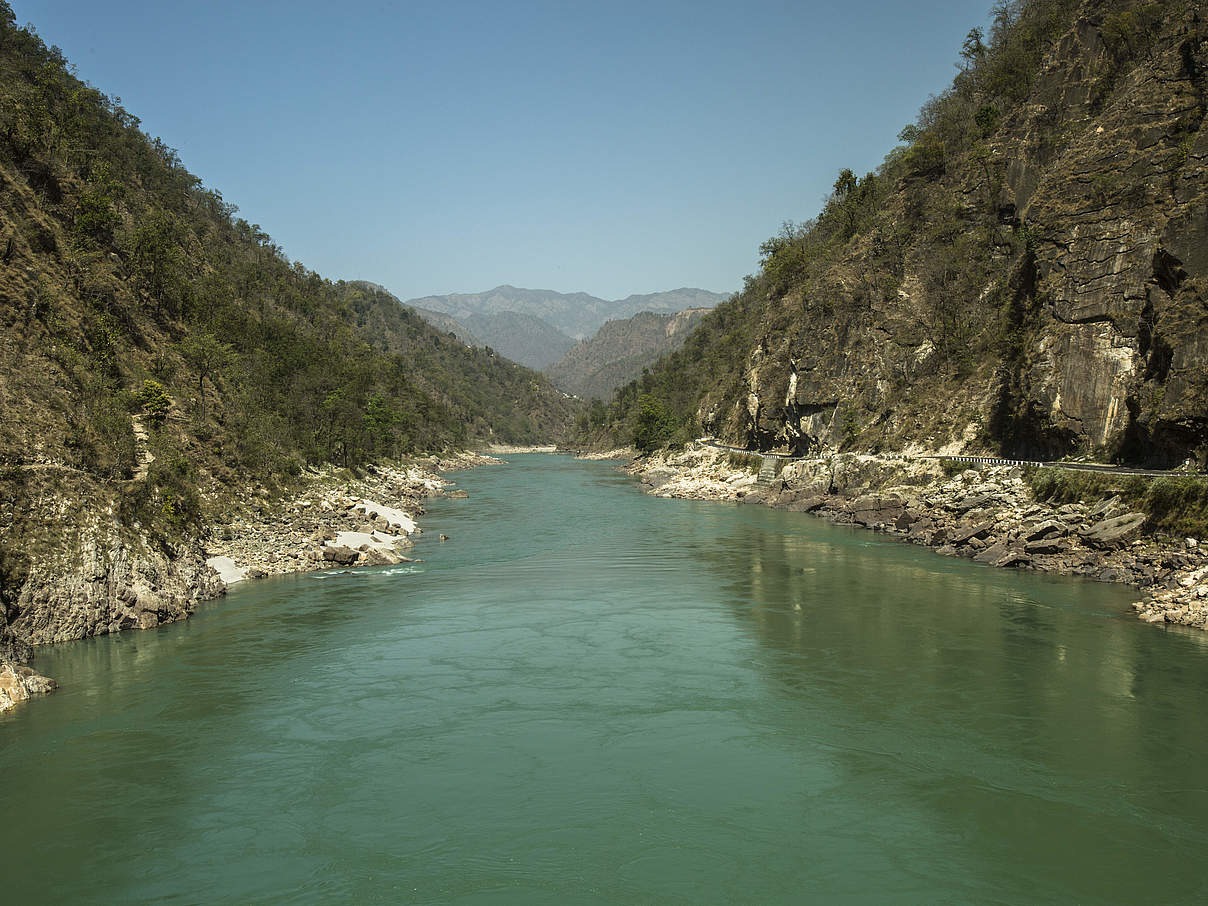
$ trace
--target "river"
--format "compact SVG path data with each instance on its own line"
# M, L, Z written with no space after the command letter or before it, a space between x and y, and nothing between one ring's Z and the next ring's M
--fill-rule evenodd
M420 564L251 582L180 624L40 649L35 666L61 683L61 691L0 717L0 892L11 903L841 903L1203 903L1208 887L1200 861L1208 843L1208 650L1202 637L1139 624L1127 612L1134 595L1121 587L981 567L802 515L756 507L650 498L611 465L531 454L455 476L470 498L432 500L416 550Z

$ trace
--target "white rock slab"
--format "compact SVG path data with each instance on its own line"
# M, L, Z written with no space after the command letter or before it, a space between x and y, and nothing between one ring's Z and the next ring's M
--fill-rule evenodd
M357 511L366 514L376 512L378 516L385 518L389 524L398 526L403 533L408 534L414 532L416 525L415 521L406 513L399 509L387 507L363 498L355 507Z
M248 567L238 567L230 557L224 556L217 556L207 559L206 563L217 572L225 584L230 585L247 579Z
M394 552L394 543L399 539L379 532L370 533L344 531L336 533L335 539L328 542L328 546L341 546L350 548L358 551L362 545L367 545L371 549Z

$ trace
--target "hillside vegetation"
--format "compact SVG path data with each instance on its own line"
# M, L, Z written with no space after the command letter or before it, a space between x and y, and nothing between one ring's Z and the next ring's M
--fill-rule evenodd
M373 458L461 445L488 435L515 442L547 438L563 423L570 409L543 378L455 342L369 285L333 283L288 258L258 227L236 217L236 208L186 170L172 150L140 131L138 119L76 77L60 53L14 25L10 8L0 3L0 194L0 237L5 421L0 425L0 451L10 459L59 462L104 478L129 478L134 468L131 414L142 417L167 460L194 441L203 441L213 464L260 475L321 460L352 464Z
M816 219L790 224L762 245L762 266L739 294L707 316L683 348L619 391L608 408L594 410L587 437L658 445L708 433L762 450L941 448L1052 458L1073 455L1164 465L1208 456L1208 31L1203 4L1189 0L1000 0L989 31L970 30L952 86L929 100L878 169L862 176L843 169Z
M259 227L238 217L236 208L186 169L174 151L141 130L138 118L80 79L60 52L15 23L12 9L0 1L0 412L0 606L12 607L32 563L80 562L81 554L142 545L164 551L200 530L207 508L322 462L353 468L377 459L462 447L484 439L521 443L555 439L573 420L576 405L537 374L438 331L374 286L329 281L287 256Z

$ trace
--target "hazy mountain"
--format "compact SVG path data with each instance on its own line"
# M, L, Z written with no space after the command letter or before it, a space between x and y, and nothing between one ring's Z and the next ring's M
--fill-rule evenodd
M710 308L693 308L673 314L641 312L628 319L609 320L593 337L574 346L556 363L543 370L557 387L585 399L597 398L608 399L617 388L639 376L643 369L651 365L662 356L681 347L692 329ZM672 296L676 294L666 293L658 296Z
M683 288L653 294L633 295L621 300L606 300L584 293L565 294L549 290L535 290L503 285L482 293L437 295L408 300L405 304L444 313L468 324L471 315L492 315L510 311L539 318L572 339L583 339L592 335L608 320L629 317L642 311L669 313L691 308L711 308L725 300L729 295L693 288Z
M494 314L472 314L465 319L465 323L472 335L482 337L483 341L475 345L486 345L502 356L531 368L539 369L556 361L568 350L575 345L575 341L543 320L532 315L511 311L502 311ZM416 309L422 316L427 317L422 310Z

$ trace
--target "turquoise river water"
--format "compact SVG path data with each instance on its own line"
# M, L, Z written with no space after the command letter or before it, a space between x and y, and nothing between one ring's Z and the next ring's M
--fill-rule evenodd
M515 456L510 463L455 475L471 499L431 501L414 565L266 580L237 588L186 623L41 649L35 665L61 682L61 692L0 717L0 894L7 903L223 903L690 904L715 903L1194 903L1208 900L1208 646L1200 636L1159 630L1131 619L1129 589L981 567L800 515L761 508L648 498L611 465L547 456Z

